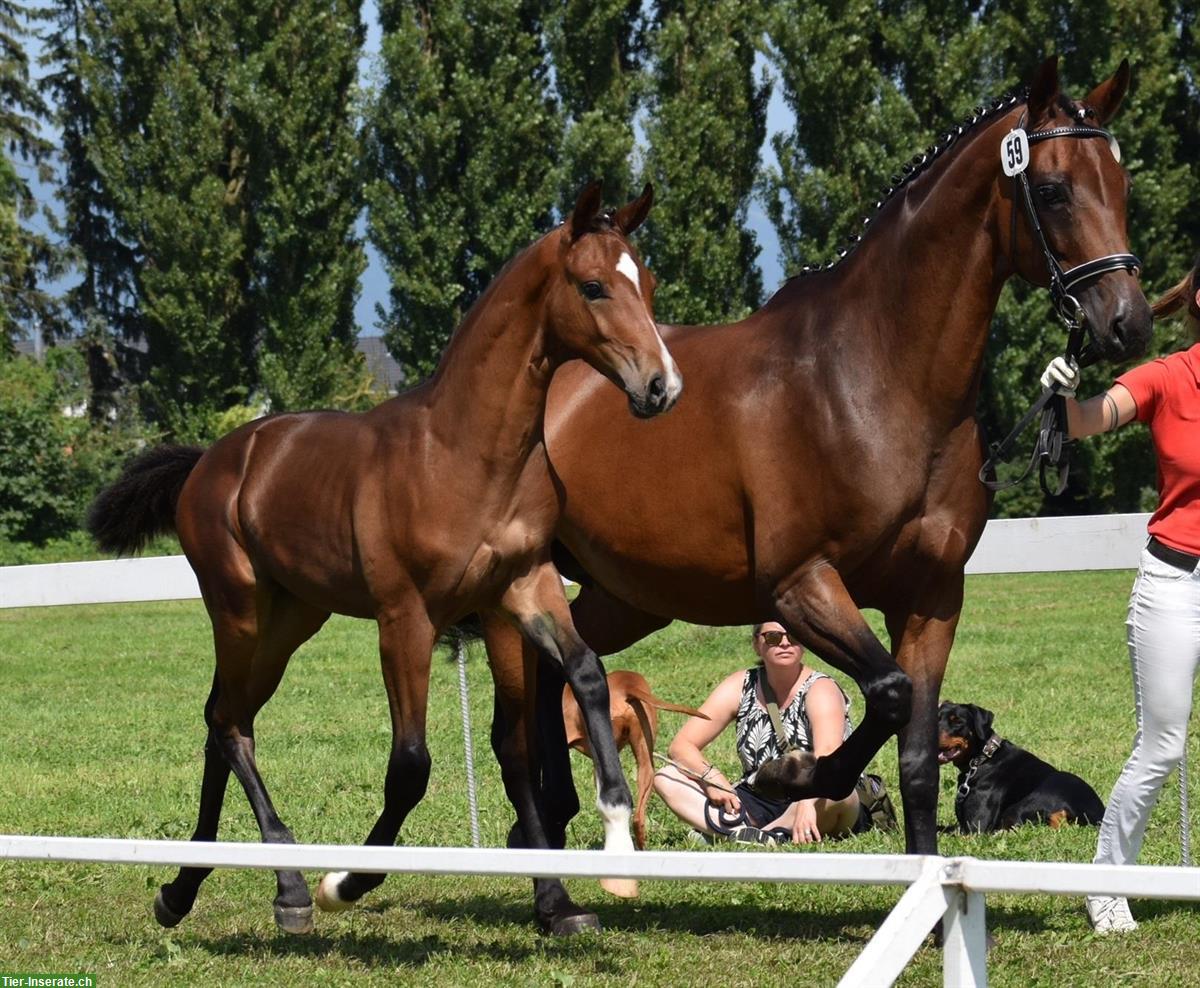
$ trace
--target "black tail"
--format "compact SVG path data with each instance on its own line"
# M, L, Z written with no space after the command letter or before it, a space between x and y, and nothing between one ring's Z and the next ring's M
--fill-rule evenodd
M130 555L139 552L151 537L175 530L175 509L184 482L204 452L203 448L194 446L166 445L147 450L128 462L118 479L99 494L88 510L86 527L101 550L120 555Z

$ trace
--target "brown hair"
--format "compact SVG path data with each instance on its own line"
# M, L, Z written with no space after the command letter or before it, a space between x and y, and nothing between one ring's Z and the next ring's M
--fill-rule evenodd
M1200 342L1200 306L1197 302L1196 294L1200 289L1200 254L1194 265L1181 281L1152 303L1152 311L1155 319L1166 317L1184 309L1183 319L1190 332L1193 342Z

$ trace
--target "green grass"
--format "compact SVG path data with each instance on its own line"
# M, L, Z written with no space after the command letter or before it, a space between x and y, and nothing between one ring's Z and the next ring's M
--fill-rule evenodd
M606 932L559 941L535 933L527 880L393 876L355 912L317 916L317 933L297 940L275 932L271 873L218 871L204 885L194 911L175 931L160 930L149 915L153 890L171 873L160 868L0 862L0 971L88 971L103 985L400 984L726 985L833 984L850 965L901 894L898 888L645 882L636 902L609 900L593 881L568 883L576 900L599 911ZM202 706L213 673L208 625L199 601L0 611L0 832L183 839L193 827L201 764ZM1081 773L1106 797L1127 754L1133 731L1132 697L1123 628L1129 573L974 577L942 695L994 709L997 731L1066 769ZM260 767L282 815L301 842L358 843L374 821L390 737L372 623L335 618L294 660L282 685L257 722ZM1027 895L988 897L992 985L1187 984L1200 966L1196 906L1148 900L1133 903L1142 928L1130 937L1101 939L1090 934L1078 898ZM433 773L428 794L407 822L402 839L414 845L466 846L469 839L455 668L442 658L435 662L430 701ZM745 631L676 625L607 664L640 669L664 698L697 704L723 675L749 661ZM1095 830L1028 828L996 836L942 838L943 853L1027 860L1090 861ZM479 653L469 663L484 845L502 847L511 817L487 742L491 705L490 679ZM1172 780L1152 820L1143 863L1179 863L1178 792ZM258 839L242 792L231 782L221 839ZM652 847L685 849L685 828L652 801L649 824ZM941 955L928 945L901 978L901 985L941 985ZM569 847L592 847L603 842L597 814L587 805L572 827ZM835 846L841 852L901 852L900 836L871 833ZM895 744L884 749L875 765L896 792ZM952 823L953 777L945 770L939 818ZM590 763L576 757L578 791L590 803ZM732 739L713 752L733 771ZM664 735L677 728L678 715L663 714Z

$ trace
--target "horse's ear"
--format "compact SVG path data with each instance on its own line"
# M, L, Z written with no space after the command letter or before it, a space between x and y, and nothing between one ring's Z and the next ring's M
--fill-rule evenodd
M589 231L592 227L595 219L601 208L602 202L602 180L592 180L580 193L574 208L571 219L571 240L577 239Z
M991 735L994 716L993 712L984 708L972 705L972 712L973 718L972 727L976 735L982 742L986 742Z
M1094 110L1101 125L1107 124L1116 114L1128 89L1131 74L1128 59L1123 59L1119 67L1112 77L1096 86L1082 102Z
M1055 99L1059 95L1058 56L1054 55L1046 59L1038 68L1031 83L1027 103L1027 112L1026 129L1031 130L1048 117L1052 111Z
M647 183L640 196L617 211L614 220L614 225L625 237L631 234L643 224L654 201L654 190L652 184Z

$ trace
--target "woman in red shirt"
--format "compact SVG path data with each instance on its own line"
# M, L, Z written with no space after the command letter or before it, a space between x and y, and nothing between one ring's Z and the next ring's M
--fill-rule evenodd
M1137 723L1133 749L1109 799L1098 840L1095 862L1122 864L1136 861L1152 809L1168 775L1180 763L1184 750L1194 682L1200 655L1200 468L1200 257L1190 273L1153 306L1156 317L1185 309L1193 343L1188 348L1142 365L1124 374L1103 394L1079 403L1073 397L1079 370L1060 356L1050 363L1042 378L1043 385L1059 384L1066 398L1069 433L1074 438L1109 431L1135 419L1148 425L1157 457L1159 503L1148 524L1149 537L1131 595L1127 623L1127 636L1133 674ZM1088 896L1088 916L1097 933L1126 932L1137 928L1124 897Z

